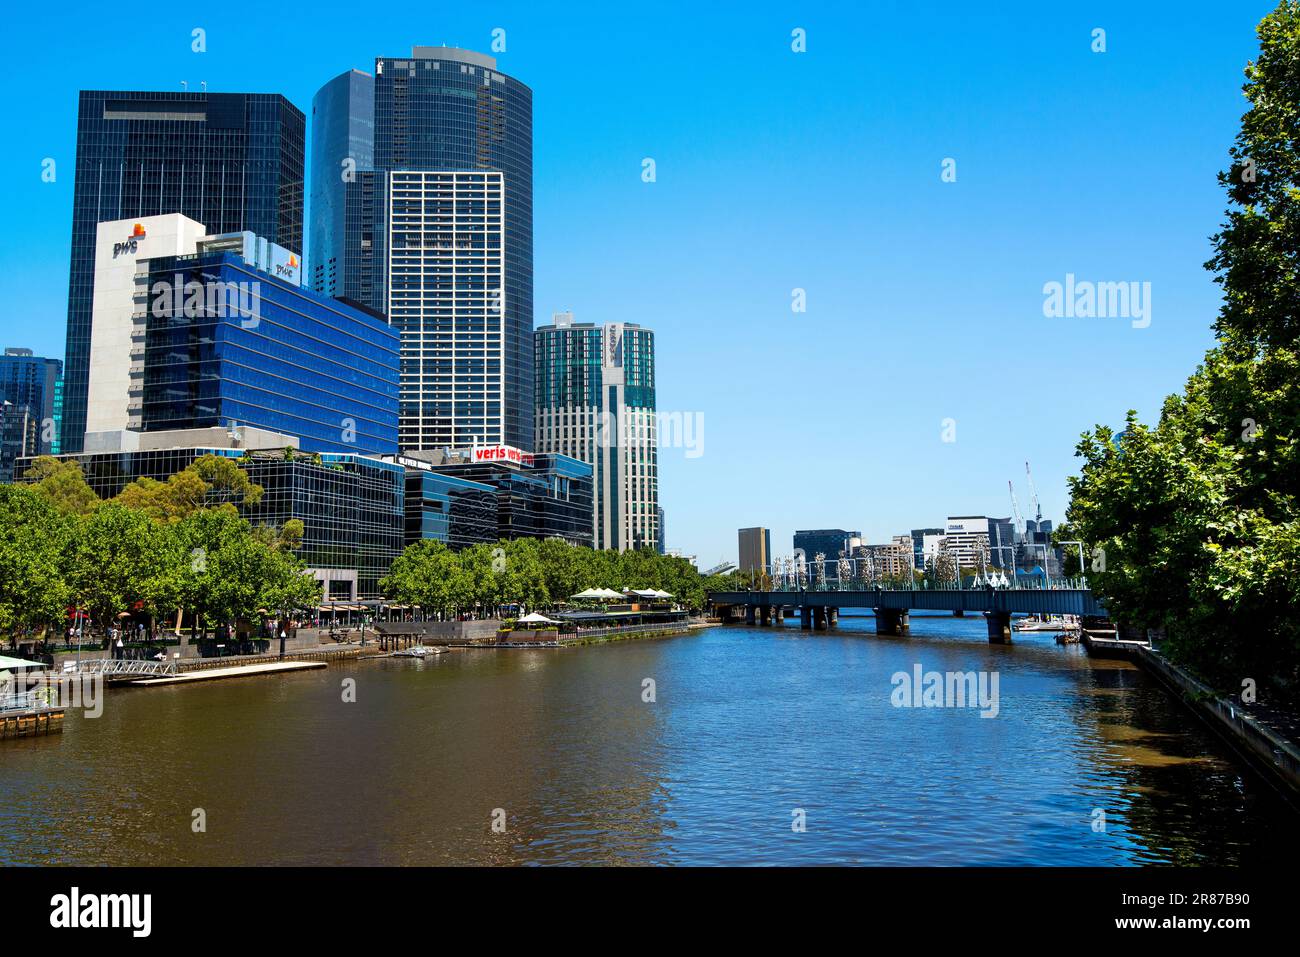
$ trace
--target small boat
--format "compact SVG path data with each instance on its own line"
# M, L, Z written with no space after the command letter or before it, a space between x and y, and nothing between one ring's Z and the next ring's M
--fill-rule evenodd
M1057 617L1052 619L1032 618L1026 618L1013 625L1014 630L1024 632L1034 631L1053 632L1067 632L1079 630L1080 626L1079 622Z
M430 655L437 655L447 652L446 648L439 646L431 646L417 645L391 653L393 657L405 657L424 658Z

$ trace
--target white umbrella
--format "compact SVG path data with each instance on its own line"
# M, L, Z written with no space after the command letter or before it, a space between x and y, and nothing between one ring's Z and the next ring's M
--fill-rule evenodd
M559 622L538 613L534 612L517 619L517 623L538 623L555 624Z
M593 599L605 597L601 590L589 588L571 596L572 599Z

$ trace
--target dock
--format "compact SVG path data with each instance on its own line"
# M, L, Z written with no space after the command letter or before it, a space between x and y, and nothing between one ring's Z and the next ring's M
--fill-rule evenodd
M326 661L312 660L310 661L279 661L223 667L213 667L155 678L139 678L128 683L137 686L150 686L165 685L232 678L326 668Z

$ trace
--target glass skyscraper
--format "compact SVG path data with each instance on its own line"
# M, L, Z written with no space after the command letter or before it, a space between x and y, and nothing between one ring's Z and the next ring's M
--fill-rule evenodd
M593 465L595 500L593 519L594 539L596 548L620 550L661 547L657 462L658 427L655 391L654 332L631 323L592 324L572 322L572 313L558 313L551 324L535 330L536 439L538 452L565 454Z
M346 247L346 189L357 180L358 171L373 170L374 110L374 77L360 70L349 70L324 85L315 96L312 104L310 226L307 281L313 290L329 296L356 298L356 289L349 293L343 287Z
M0 401L3 405L2 435L0 439L0 482L11 481L15 459L27 455L56 454L60 451L58 429L61 415L60 394L63 364L57 359L34 356L32 350L24 348L6 348L0 359Z
M339 294L384 313L402 333L401 445L408 450L495 443L534 448L532 301L532 94L527 86L498 71L493 57L448 47L415 47L410 57L377 57L373 79L373 163L350 180L335 175L341 159L323 155L313 181L313 221L319 202L327 219L343 205L344 249L321 252L324 261L333 260ZM364 82L346 73L326 85L315 98L315 121L332 130L331 143L365 128L365 109L355 98ZM316 175L324 192L317 199Z
M181 213L207 226L213 234L249 230L302 256L305 116L279 94L81 91L79 102L67 332L62 449L69 452L82 450L86 422L97 223L167 213Z

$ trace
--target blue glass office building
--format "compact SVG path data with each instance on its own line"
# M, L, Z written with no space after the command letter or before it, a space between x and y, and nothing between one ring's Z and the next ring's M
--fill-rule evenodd
M145 323L141 425L144 432L211 427L251 426L297 436L304 451L385 454L396 452L399 335L383 319L335 299L302 288L251 266L242 256L230 251L202 251L197 255L149 259L149 306ZM189 308L187 297L173 297L171 290L215 288L228 291L226 299L208 296L199 308Z
M86 422L97 223L133 217L181 212L218 234L247 229L302 256L305 116L279 94L184 92L82 91L79 100L67 330L62 447L66 452L82 450Z
M454 549L498 541L497 490L494 486L420 468L408 468L406 475L406 543L411 544L423 539L440 541Z
M6 348L0 359L0 400L3 404L3 434L0 438L0 482L11 481L15 459L25 455L56 454L60 451L58 429L61 416L61 396L62 363L56 359L34 356L32 350L24 348Z
M532 92L527 86L497 70L494 57L448 47L415 47L410 57L377 57L373 79L373 167L347 183L335 174L337 145L314 167L312 216L331 220L343 203L343 256L325 241L318 256L334 262L341 294L387 315L403 332L401 427L404 448L457 447L473 440L533 449ZM356 98L363 82L346 73L321 88L313 112L334 145L366 126L366 109ZM480 182L421 179L415 173L500 173ZM403 173L400 216L390 215L392 178ZM500 276L500 291L475 287L485 275ZM390 256L402 255L397 285ZM317 176L324 191L317 199Z
M373 169L374 111L374 77L362 71L349 70L324 85L313 98L311 145L311 215L307 265L310 288L323 294L374 302L374 297L367 292L366 299L360 299L358 288L346 289L346 191L360 173Z

